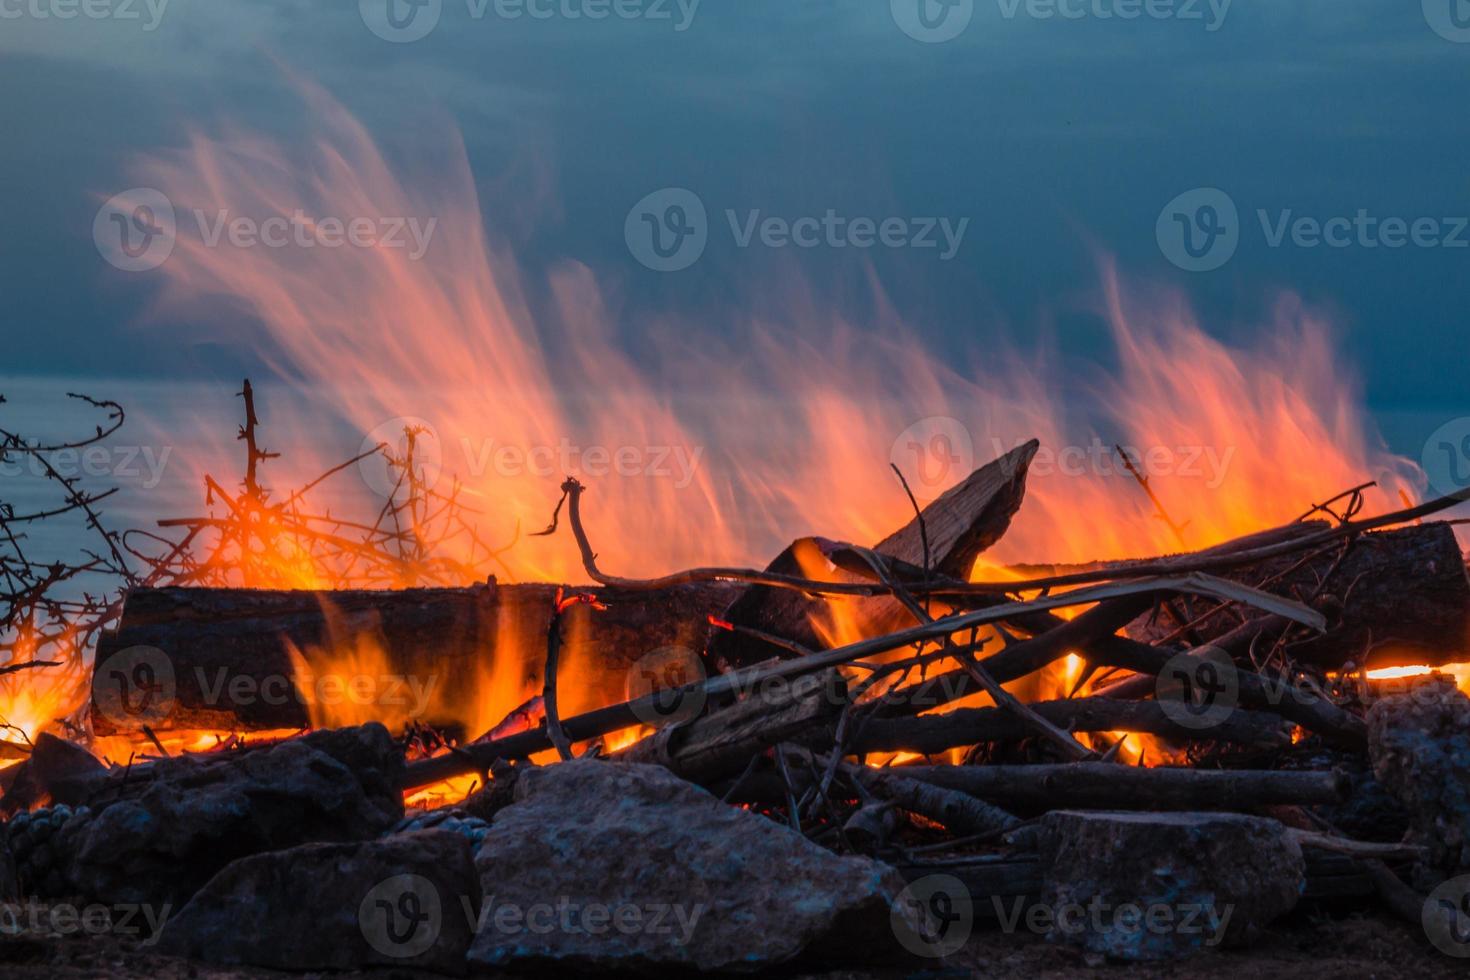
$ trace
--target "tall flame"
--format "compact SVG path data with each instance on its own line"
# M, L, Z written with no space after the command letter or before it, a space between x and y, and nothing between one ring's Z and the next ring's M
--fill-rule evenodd
M911 517L910 504L887 470L893 460L929 498L979 464L1034 436L1042 441L1021 513L981 569L995 575L1006 563L1108 559L1196 548L1292 519L1329 496L1373 478L1367 509L1387 510L1421 483L1412 463L1388 453L1359 408L1358 391L1334 355L1327 323L1295 299L1280 301L1258 347L1234 347L1207 334L1180 299L1164 291L1130 291L1104 262L1101 310L1117 352L1111 365L985 349L967 368L953 351L934 352L914 337L875 286L875 324L865 327L839 320L807 292L793 290L778 321L731 310L724 340L664 324L625 334L591 270L566 261L534 288L523 282L512 256L490 244L466 153L456 135L433 175L400 176L363 125L322 90L300 83L318 137L298 153L254 133L195 134L185 147L140 161L138 182L164 190L178 213L180 235L163 271L165 309L207 316L225 300L252 313L260 332L243 339L287 378L330 394L342 415L365 437L394 439L411 423L445 475L456 474L497 539L546 524L567 470L589 484L588 519L606 566L630 576L713 562L762 564L797 536L814 532L871 545ZM414 220L433 231L423 256L392 247L234 247L195 228L233 219L295 218L321 229L328 219ZM522 538L505 559L518 577L571 583L582 577L576 550L562 536ZM484 731L534 692L536 682L490 665L466 714L467 731ZM329 651L338 664L381 654L359 636ZM301 472L319 472L341 459L340 447L322 447L319 458L296 460ZM1158 504L1120 464L1114 444L1127 448ZM823 626L835 642L852 630L839 608ZM224 442L197 466L222 469L235 448ZM1081 664L1066 664L1050 686L1068 686Z

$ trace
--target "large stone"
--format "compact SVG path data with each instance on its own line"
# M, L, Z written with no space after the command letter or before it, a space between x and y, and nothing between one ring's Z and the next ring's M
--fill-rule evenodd
M865 858L837 856L779 824L733 807L656 766L585 760L521 772L516 803L498 812L475 860L486 900L469 959L485 967L552 966L569 969L759 970L791 960L805 951L822 958L875 960L894 953L898 942L890 921L892 904L905 886L893 869Z
M1415 872L1415 885L1426 892L1448 877L1470 872L1470 700L1447 681L1435 680L1416 685L1413 690L1377 701L1368 712L1369 752L1376 779L1393 794L1409 814L1408 842L1427 847L1428 859Z
M97 901L180 905L218 871L237 858L308 842L363 840L378 836L394 826L403 816L400 780L402 752L382 725L371 724L357 728L317 732L272 746L223 756L183 757L157 762L150 774L93 803L91 812L73 817L56 835L56 852L66 856L69 885L77 893Z
M1202 948L1246 942L1260 927L1294 907L1306 884L1300 847L1275 820L1228 813L1154 813L1055 811L1042 819L1038 836L1043 882L1041 897L1050 939L1081 946L1092 953L1133 961L1183 958Z
M106 769L103 763L82 747L48 733L42 733L36 738L30 757L5 773L6 787L0 810L7 818L18 812L35 808L45 803L74 804L82 801L67 797L61 786L67 778L100 773Z
M360 843L313 844L242 858L218 873L165 925L159 945L161 951L221 965L251 965L284 970L350 970L383 966L463 973L480 897L469 843L460 833L425 829Z

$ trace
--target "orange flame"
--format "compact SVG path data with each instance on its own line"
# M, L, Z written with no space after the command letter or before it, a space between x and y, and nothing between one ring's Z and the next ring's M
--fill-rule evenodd
M511 257L489 243L464 148L451 138L448 168L429 180L400 178L365 128L322 90L300 86L321 137L299 154L252 134L195 135L184 149L141 162L140 183L164 190L188 226L195 209L207 216L418 219L436 229L422 257L393 247L237 248L181 232L165 274L167 309L208 313L227 297L257 317L261 332L245 339L284 375L326 395L369 442L414 430L429 476L458 474L496 541L545 523L565 474L589 484L588 515L598 548L621 573L636 575L713 562L762 564L797 535L814 532L871 544L910 518L909 504L888 473L890 459L903 467L921 496L932 498L974 466L1035 435L1043 442L1012 530L976 570L990 578L1008 563L1111 559L1198 548L1295 518L1316 502L1371 478L1367 510L1387 510L1422 483L1412 464L1387 452L1366 420L1322 318L1291 298L1278 303L1259 347L1233 347L1206 334L1182 301L1165 293L1131 294L1105 265L1102 310L1117 352L1117 365L1084 368L992 350L979 368L934 355L905 331L880 293L873 330L837 320L805 291L783 297L786 319L736 322L730 340L683 344L678 324L662 324L622 345L603 292L588 268L566 262L548 277L549 303L537 314ZM517 658L491 656L454 708L469 732L485 731L538 689L539 679L520 676ZM505 560L516 577L575 583L583 574L567 535L523 538ZM373 637L334 638L330 651L293 651L304 680L309 672L382 667L383 652ZM578 709L579 683L602 666L582 662L573 628L567 637L566 714ZM273 471L277 480L318 473L343 457L323 447ZM1081 660L1068 657L1028 697L1064 696L1076 681ZM820 628L832 644L856 638L852 617L836 602ZM1134 453L1172 528L1111 450L1116 442ZM280 575L304 588L314 585L308 563L287 559ZM222 441L197 466L222 471L236 448ZM313 724L346 724L359 714L322 712ZM496 651L515 649L537 638L505 635ZM272 418L278 443L295 440ZM939 427L943 440L915 437Z

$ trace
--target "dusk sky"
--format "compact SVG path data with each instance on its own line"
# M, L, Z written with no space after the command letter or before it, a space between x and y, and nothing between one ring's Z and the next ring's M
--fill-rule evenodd
M367 0L362 3L0 0L1 179L10 234L0 237L0 320L4 325L3 376L235 384L245 373L270 381L250 304L227 299L186 317L159 301L166 270L123 271L107 261L93 236L101 205L198 134L221 140L236 132L301 148L318 135L302 89L318 86L363 124L406 184L432 186L462 135L485 234L499 254L514 255L527 307L551 320L555 301L546 285L557 269L584 268L599 287L621 347L641 359L646 325L670 317L726 337L734 320L774 318L799 335L809 318L791 313L793 303L878 330L897 318L942 360L1031 348L1039 335L1064 355L1107 365L1111 349L1097 311L1105 267L1138 289L1179 290L1208 334L1247 345L1258 341L1283 295L1296 296L1331 324L1334 348L1363 384L1367 403L1395 450L1417 460L1428 434L1465 413L1470 126L1470 13L1465 2L1122 0L868 0L667 0L508 2ZM639 200L667 188L688 189L706 210L703 253L677 272L649 268L630 244ZM654 198L650 221L671 218L666 201ZM886 218L895 244L875 240Z

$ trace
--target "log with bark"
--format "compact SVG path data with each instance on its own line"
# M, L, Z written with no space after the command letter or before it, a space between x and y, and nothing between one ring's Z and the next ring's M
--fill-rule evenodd
M301 653L310 668L320 665L333 644L352 650L360 639L382 645L389 673L441 692L469 691L494 660L499 677L520 677L528 690L539 683L557 585L500 585L493 581L463 589L415 589L396 591L276 591L184 588L138 589L128 595L118 628L102 636L97 652L98 686L110 683L105 668L112 656L135 647L155 648L166 660L174 689L172 711L147 719L154 732L195 729L231 731L298 728L309 723L305 699L296 687L288 643ZM623 700L628 669L644 655L672 646L700 652L708 641L709 616L723 609L740 588L726 583L695 583L653 592L626 593L598 587L604 611L581 606L566 612L568 645L581 663L599 667L578 677L593 699ZM130 728L116 710L98 711L94 703L94 731L106 735ZM385 698L392 693L394 677L370 679ZM429 723L450 721L428 716Z
M1463 657L1470 635L1470 576L1453 527L1444 521L1364 534L1302 555L1282 555L1223 573L1225 577L1310 603L1330 618L1326 633L1290 638L1285 652L1293 661L1333 670L1349 665L1393 666L1412 663L1442 664ZM1239 651L1249 647L1253 631L1239 632L1248 620L1236 609L1221 609L1218 604L1181 601L1164 605L1162 615L1130 624L1128 635L1147 642L1182 640L1194 646L1218 642L1234 633L1232 644ZM1263 621L1262 632L1272 624Z

